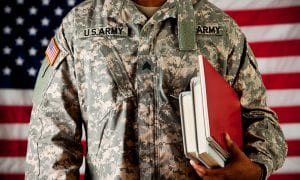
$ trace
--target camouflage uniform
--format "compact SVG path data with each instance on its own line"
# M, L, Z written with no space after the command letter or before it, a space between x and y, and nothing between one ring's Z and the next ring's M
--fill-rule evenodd
M191 78L198 74L197 56L201 54L206 56L214 67L239 94L242 107L245 145L244 150L251 160L263 164L266 168L267 176L282 165L286 154L286 144L276 116L266 105L265 89L258 71L256 61L243 35L235 23L220 10L205 0L194 0L196 45L195 51L179 51L177 16L176 0L168 0L149 20L139 11L131 0L86 0L67 15L54 37L61 52L52 66L45 61L41 67L34 94L34 102L30 125L26 172L26 179L75 179L79 174L79 169L83 161L81 142L83 123L86 133L87 151L86 162L86 175L92 179L198 179L197 175L184 156L177 96L188 87ZM213 27L220 27L219 31L213 31ZM206 32L202 27L207 27Z

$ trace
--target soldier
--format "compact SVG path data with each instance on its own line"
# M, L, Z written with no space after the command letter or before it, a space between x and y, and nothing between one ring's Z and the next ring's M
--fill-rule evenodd
M278 124L276 114L266 106L265 89L258 71L256 61L244 35L230 17L206 0L86 0L71 11L64 19L60 27L50 43L46 51L47 60L43 62L34 92L32 116L30 121L29 140L26 162L26 179L78 179L79 169L83 161L83 155L81 143L83 125L86 135L87 152L85 162L85 175L87 179L198 179L200 175L205 179L215 178L236 179L253 179L266 178L283 164L286 154L286 146L284 136ZM236 91L239 95L242 108L245 147L241 151L227 135L227 143L233 159L223 168L217 169L207 169L200 165L191 162L184 156L178 103L178 95L188 87L191 78L197 75L199 69L197 65L198 55L205 55L214 67Z

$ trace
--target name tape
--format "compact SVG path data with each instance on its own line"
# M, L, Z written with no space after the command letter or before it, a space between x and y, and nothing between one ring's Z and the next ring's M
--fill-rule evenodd
M224 31L223 27L218 25L197 25L196 28L196 34L201 35L214 35L221 36L223 35L223 31Z
M103 27L87 28L80 32L80 37L89 37L106 36L117 36L124 37L128 36L128 27L124 26L120 27Z

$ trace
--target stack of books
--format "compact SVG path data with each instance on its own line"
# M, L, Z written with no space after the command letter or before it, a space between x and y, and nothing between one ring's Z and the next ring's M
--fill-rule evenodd
M186 157L202 164L209 168L216 167L224 167L230 156L227 150L224 138L224 133L228 133L231 137L238 145L241 149L243 143L242 140L242 129L241 110L239 98L237 94L225 80L203 56L199 56L199 76L192 78L190 83L191 91L188 91L180 93L179 97L181 121L184 149Z

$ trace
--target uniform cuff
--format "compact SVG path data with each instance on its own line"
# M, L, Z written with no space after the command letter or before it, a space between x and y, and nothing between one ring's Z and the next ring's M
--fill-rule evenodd
M267 180L267 178L266 171L267 173L266 166L263 164L255 162L257 164L261 167L261 171L260 180Z
M262 174L260 179L262 180L266 180L271 174L273 171L273 166L272 162L273 163L270 159L266 158L267 157L263 155L259 155L255 154L257 155L253 155L249 157L251 161L260 165L262 169Z

